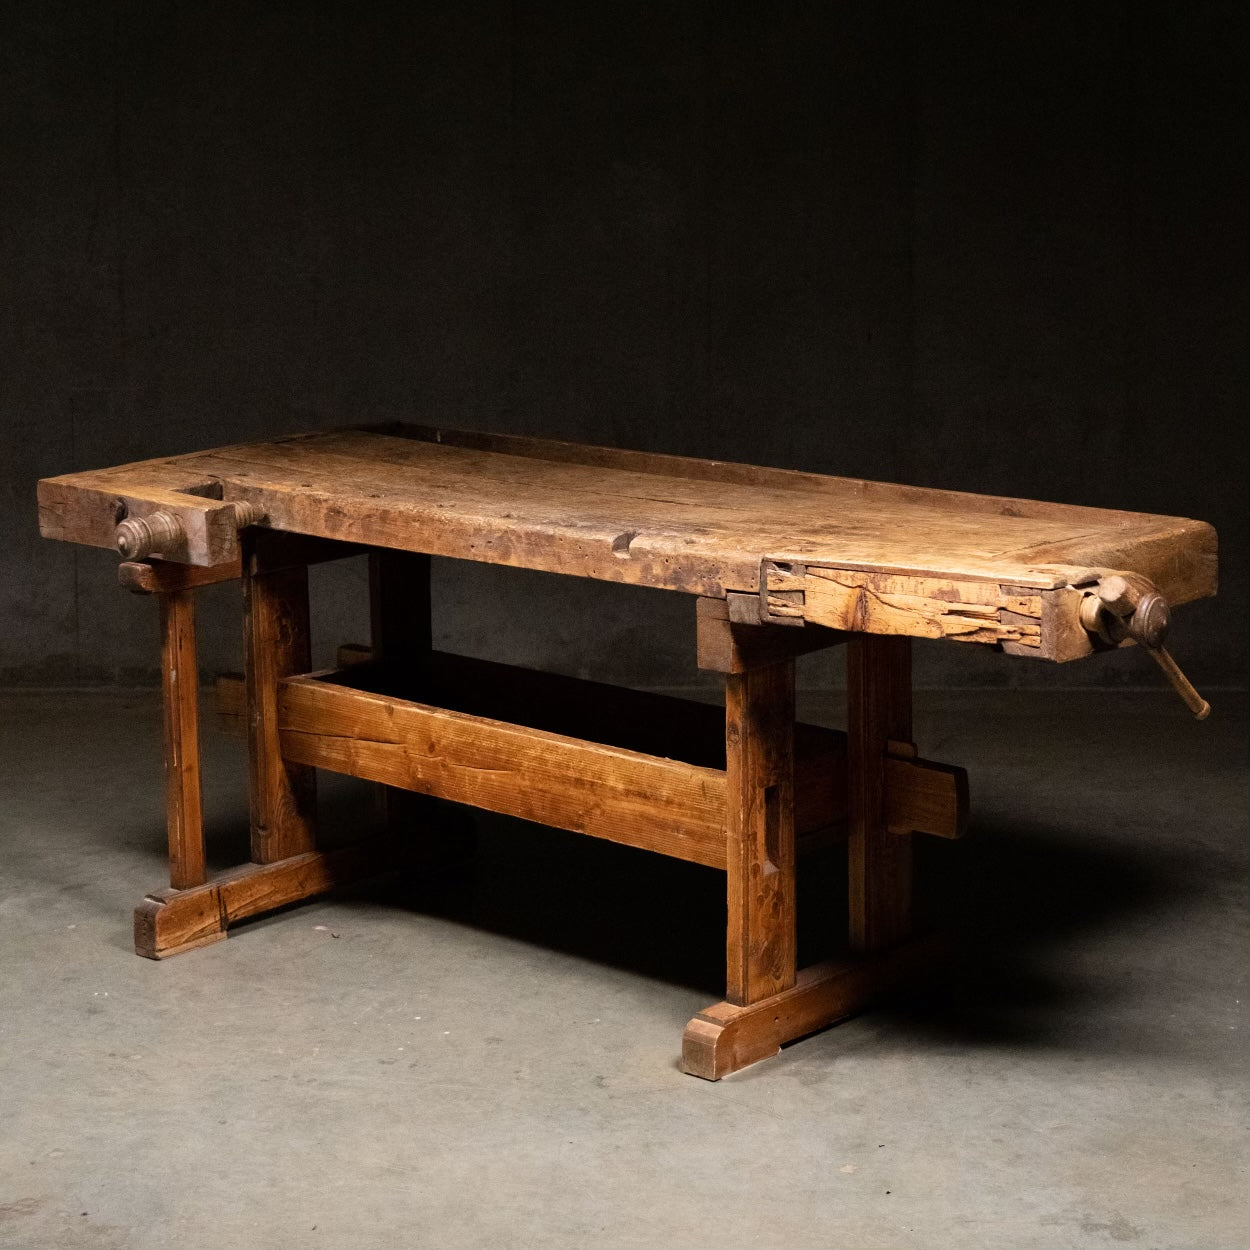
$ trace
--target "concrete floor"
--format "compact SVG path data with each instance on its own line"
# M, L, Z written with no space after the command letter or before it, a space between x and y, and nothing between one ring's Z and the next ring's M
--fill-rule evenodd
M940 994L876 1011L786 1049L780 1057L714 1086L678 1072L679 1034L692 1012L720 997L722 885L716 873L508 821L481 817L477 861L426 885L392 880L242 927L228 942L157 965L130 953L130 908L163 878L157 703L151 696L13 695L0 699L0 1126L0 1245L11 1247L576 1247L983 1248L1192 1247L1210 1250L1247 1246L1245 982L1245 699L1217 694L1212 721L1195 725L1169 694L1009 693L921 694L918 738L924 754L970 767L976 816L967 842L924 846L929 905L968 939L963 976ZM240 749L209 730L207 796L215 857L229 863L246 837ZM836 866L815 863L802 901L808 952L838 923ZM360 811L350 785L328 787L329 822L344 826ZM809 714L837 719L833 699L809 699ZM632 928L640 901L647 929Z

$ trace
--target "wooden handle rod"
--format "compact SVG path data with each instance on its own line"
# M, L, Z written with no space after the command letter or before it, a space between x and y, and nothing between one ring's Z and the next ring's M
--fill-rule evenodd
M1201 696L1187 679L1166 648L1161 646L1147 649L1169 681L1196 719L1206 719L1210 712L1210 704Z
M1204 719L1210 714L1210 705L1195 689L1163 645L1170 626L1170 610L1168 604L1149 580L1137 574L1110 574L1101 579L1093 593L1086 595L1079 607L1081 626L1113 647L1130 637L1148 651L1195 718Z

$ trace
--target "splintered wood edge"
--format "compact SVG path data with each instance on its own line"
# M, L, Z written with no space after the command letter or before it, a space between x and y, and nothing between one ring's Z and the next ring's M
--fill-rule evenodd
M1042 642L1043 590L1021 587L1010 592L997 582L968 578L932 577L811 567L805 580L803 612L809 621L845 631L991 644L1010 642L1039 649Z
M727 674L743 673L845 642L847 634L812 623L801 629L776 626L776 622L765 622L759 612L760 596L732 592L725 598L699 597L696 602L696 662L699 669ZM735 619L735 612L741 604L746 610L746 615ZM791 625L804 623L799 619L789 621Z

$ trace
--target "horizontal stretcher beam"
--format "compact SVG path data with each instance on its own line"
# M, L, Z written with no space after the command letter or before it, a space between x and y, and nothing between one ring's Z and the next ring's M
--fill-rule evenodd
M424 720L424 750L438 729L443 754L475 740L464 724L479 725L485 737L477 739L455 791L429 788L451 784L426 763L414 771L400 742L351 743L356 725L365 738L378 714L374 705L354 702L366 684L371 699L387 698L386 672L371 665L368 647L340 647L341 674L299 680L344 693L343 699L333 699L335 730L324 719L282 738L292 760L577 830L612 779L601 776L608 759L622 757L637 761L635 776L668 785L688 767L709 787L704 795L723 795L724 713L722 707L444 653L433 653L431 697L450 703L452 721ZM894 832L959 837L967 824L968 794L965 770L914 758L913 746L893 743L885 763L889 826ZM846 814L846 745L842 732L799 723L796 727L795 823L801 849L843 837ZM647 814L630 806L628 821L618 795L608 805L619 819L595 820L594 835L719 868L725 867L723 796L710 809L705 796L688 813L689 825L670 838L666 800L660 793L660 808ZM552 739L563 740L555 747L560 763L542 783L548 798L524 797L525 811L484 802L482 785L517 749L540 749ZM216 682L217 710L227 731L242 734L245 725L242 678L225 674ZM444 709L393 697L390 704L436 713ZM542 708L542 731L516 723ZM333 737L346 727L348 740L312 742L310 737ZM394 713L385 713L387 733L396 738ZM590 777L562 771L585 764L591 769ZM525 815L537 803L548 815ZM510 790L504 786L494 797L503 803ZM680 747L685 761L667 758ZM652 761L661 765L659 773L647 774ZM613 746L583 739L608 738ZM458 729L449 739L445 725Z
M278 727L283 757L290 762L331 770L715 867L725 866L725 775L723 771L350 688L313 677L294 677L279 682Z

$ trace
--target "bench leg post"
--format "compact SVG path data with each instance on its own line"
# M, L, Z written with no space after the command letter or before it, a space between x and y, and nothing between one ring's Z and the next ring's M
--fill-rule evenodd
M726 685L727 808L727 1002L745 1006L792 987L796 970L794 803L794 663L789 660L750 672L728 675Z
M278 726L278 682L281 678L306 672L311 668L307 566L298 565L269 572L254 572L246 540L243 558L244 656L249 750L249 804L252 860L259 864L270 864L315 850L315 770L286 763L282 756Z
M888 830L885 785L888 744L911 739L910 647L907 638L855 635L848 643L848 908L851 955L794 972L793 751L793 675L791 665L778 665L728 679L727 709L729 872L729 982L726 1000L695 1015L682 1036L684 1071L713 1081L777 1053L782 1045L855 1013L944 958L944 943L937 937L911 942L911 836Z
M202 884L206 880L202 809L198 712L198 670L193 593L187 589L159 595L164 766L170 885L178 890Z
M777 1050L781 1043L764 1041L764 1053L730 1066L731 1037L723 1036L727 1022L793 992L796 981L795 850L794 821L794 662L790 659L726 676L727 1000L699 1014L687 1026L683 1040L683 1067L687 1073L713 1079Z
M911 639L904 637L857 634L848 641L848 925L851 950L866 953L888 949L906 939L912 931L913 835L890 832L887 824L886 767L889 742L909 742L912 736Z
M162 596L165 721L172 888L147 895L133 916L136 953L157 960L224 939L229 924L326 892L340 885L391 869L401 860L402 848L387 835L324 853L315 846L315 769L286 763L282 756L278 724L278 683L281 678L305 672L311 667L308 621L307 567L299 564L258 572L245 534L243 562L245 677L249 763L249 803L253 862L208 878L205 874L200 806L193 619L186 592Z

